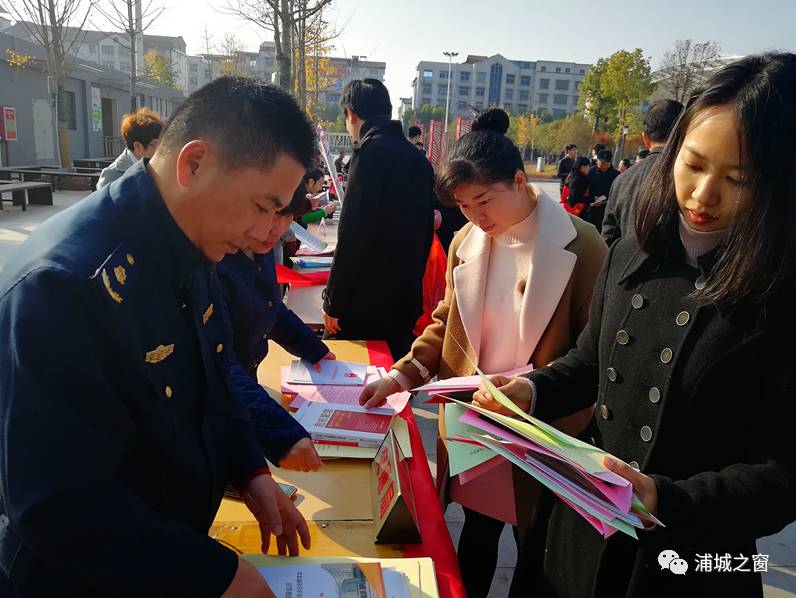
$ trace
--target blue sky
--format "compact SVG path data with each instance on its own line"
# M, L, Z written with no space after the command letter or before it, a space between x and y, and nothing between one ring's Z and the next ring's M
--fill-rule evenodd
M387 63L386 82L396 105L398 97L411 95L411 82L419 60L445 60L443 50L459 51L461 60L468 54L502 54L510 59L527 60L545 59L591 63L618 50L640 47L656 66L661 56L678 39L711 40L719 42L723 54L750 54L772 49L796 51L796 0L652 0L587 2L583 0L570 0L557 3L560 8L537 8L542 3L514 0L335 0L331 14L342 33L336 43L336 55L364 55ZM255 49L261 39L269 39L270 35L219 13L212 6L223 6L226 0L165 0L168 12L149 32L184 36L190 52L201 52L201 33L205 23L219 42L227 31L234 31L248 48Z

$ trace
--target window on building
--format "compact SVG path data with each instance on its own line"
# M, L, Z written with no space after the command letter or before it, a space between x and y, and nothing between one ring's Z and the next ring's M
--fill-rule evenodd
M578 96L571 96L571 103L574 107L575 106L578 104Z
M102 47L101 45L101 52L103 56L113 56L114 54L114 46L103 45Z
M556 73L561 73L561 67L556 67Z
M559 91L568 91L569 89L569 81L567 80L556 80L555 83L555 89Z
M421 101L421 105L430 105L431 103L431 98L429 97L424 96Z
M541 93L537 94L537 103L540 104L547 104L548 102L549 94L545 93Z
M189 65L189 69L191 73L197 73L198 71L198 66L196 63L192 63Z
M459 95L462 96L469 96L470 94L470 87L459 87Z
M566 110L558 109L554 109L553 108L552 113L553 118L561 118L567 115L567 111Z
M566 105L568 101L568 96L565 94L554 94L554 101L553 103L557 105Z
M64 90L64 107L66 126L67 130L77 130L77 122L76 97L74 92Z
M88 53L96 55L97 53L97 44L93 43L89 43L91 44L88 44Z
M423 78L433 78L433 71L429 69L424 69L423 72Z
M506 77L506 83L507 85L511 85L515 84L515 80L516 76L513 74L507 74Z
M485 88L481 87L476 87L475 91L475 95L478 97L484 97L485 93Z
M439 72L439 77L442 79L448 79L448 71L446 70L444 70Z
M461 100L457 102L457 109L459 110L463 110L467 108L467 102L465 101L461 101Z
M585 74L585 69L581 68L579 70L580 75L581 74Z
M519 114L520 113L524 113L528 111L528 105L526 104L518 104L517 109Z
M543 78L539 78L539 89L549 89L550 85L550 79Z
M110 69L115 69L115 63L112 61L103 61L102 64L103 67Z
M438 85L438 94L441 95L447 95L447 85Z
M441 99L437 101L437 106L440 107L445 108L447 103L445 99Z
M470 73L465 71L461 71L463 72L460 72L460 81L469 81L470 79Z
M479 102L475 102L475 106L477 109L481 109L484 107L484 103L481 101L477 101Z
M476 81L478 83L485 83L486 81L486 73L484 72L477 72L477 76Z
M529 76L521 76L520 79L520 85L523 86L529 86L531 77Z
M541 72L546 72L546 66L541 66L540 69Z
M577 92L581 83L581 81L576 81L574 82L573 91Z
M565 73L571 73L571 69L569 68L565 68Z
M504 108L508 110L511 110L512 108L512 103L504 103Z
M207 80L211 79L211 69L210 67L206 67L205 70L205 75L204 75Z
M512 89L507 89L505 92L505 98L508 99L513 99L514 94L514 90Z
M127 73L131 72L131 63L121 63L120 66L120 70Z
M430 84L424 84L422 87L422 93L425 94L431 94L432 92L432 85Z
M194 87L198 86L198 80L196 76L192 76L189 78L189 82L190 86Z
M529 100L529 91L521 90L519 93L519 98L517 98L521 101L525 101Z

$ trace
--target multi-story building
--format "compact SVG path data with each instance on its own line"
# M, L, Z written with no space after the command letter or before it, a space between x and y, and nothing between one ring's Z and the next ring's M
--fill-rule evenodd
M413 85L412 107L416 108L425 104L445 107L450 89L450 116L470 116L473 111L492 106L500 106L515 114L530 112L539 114L546 112L556 119L576 111L579 95L579 87L590 65L570 62L509 60L498 54L489 57L468 55L464 62L451 64L449 80L449 62L437 61L422 61L418 65Z
M370 78L384 81L386 62L369 61L363 56L355 56L349 58L327 57L328 63L333 72L331 76L332 82L321 91L320 100L328 105L338 105L342 94L342 90L346 84L353 80Z
M399 99L400 103L398 109L398 120L403 122L404 113L408 110L412 108L412 97L401 97Z

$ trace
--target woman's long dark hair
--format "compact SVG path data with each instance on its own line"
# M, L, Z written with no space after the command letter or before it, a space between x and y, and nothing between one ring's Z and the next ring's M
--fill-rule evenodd
M749 202L740 206L719 251L705 288L697 293L698 298L708 303L759 305L769 300L792 294L796 288L796 119L793 112L796 107L796 55L789 53L770 53L745 58L720 69L697 91L692 94L661 155L644 184L636 220L636 230L641 247L648 253L661 256L675 241L679 212L673 174L675 162L689 128L695 120L707 110L724 106L733 107L736 113L742 154L740 161L747 168L743 183L749 190Z
M580 156L575 159L572 169L565 181L565 184L571 188L572 184L576 177L586 176L581 173L579 169L583 166L590 166L591 163L589 159L583 156Z

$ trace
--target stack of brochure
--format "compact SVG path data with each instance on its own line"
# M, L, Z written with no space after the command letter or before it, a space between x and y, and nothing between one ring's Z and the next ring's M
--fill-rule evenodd
M376 448L380 446L389 430L395 413L392 409L373 408L369 409L355 405L343 405L306 402L294 415L296 419L309 433L314 443L367 448Z
M581 515L606 538L618 530L637 539L636 529L643 528L642 517L662 525L637 498L629 481L606 468L602 461L608 455L605 451L568 435L550 425L527 414L496 388L479 369L479 377L495 400L514 413L516 417L510 417L483 409L471 402L446 397L464 409L459 421L469 427L469 432L458 435L449 435L447 440L483 447L492 454L501 456L522 469L548 488Z
M439 598L433 561L429 558L386 559L342 557L274 557L259 555L244 555L259 571L277 598L321 597L326 598L345 598L365 596L369 598Z

